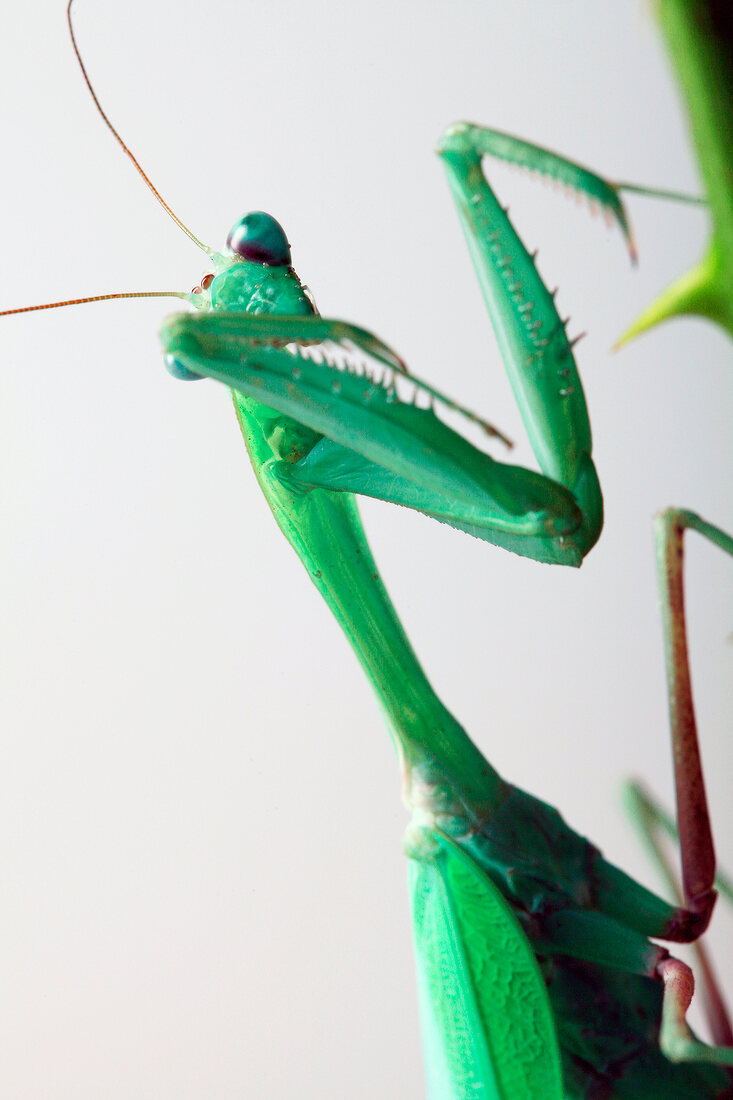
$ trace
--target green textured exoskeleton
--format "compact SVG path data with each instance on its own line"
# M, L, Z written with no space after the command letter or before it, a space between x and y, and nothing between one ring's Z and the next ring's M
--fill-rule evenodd
M683 904L672 906L636 883L565 823L556 810L503 780L432 690L385 591L359 518L354 492L408 506L487 541L544 562L578 565L597 540L602 524L601 495L593 463L588 415L570 343L551 295L484 177L481 158L492 154L537 170L585 193L619 223L634 251L618 188L555 154L482 127L461 122L447 130L438 147L505 364L541 473L496 462L436 415L435 401L490 430L490 426L406 370L400 358L376 337L355 325L320 318L292 267L288 239L275 219L258 211L237 221L222 252L207 249L214 270L187 299L199 312L176 315L162 329L166 366L177 379L212 378L229 386L254 471L275 518L349 639L382 707L400 761L405 803L413 816L405 837L429 1091L432 1100L722 1100L733 1097L731 1034L724 1010L711 1014L715 1048L699 1043L684 1021L692 992L690 970L651 940L692 941L707 927L715 899L715 864L694 726L685 643L681 571L683 530L691 527L730 554L733 540L690 512L668 512L658 523L659 571L664 611L683 872Z
M287 242L283 234L264 273L258 233L272 237L264 214L247 215L229 235L238 252L214 256L216 275L196 303L209 311L176 316L161 334L172 371L180 376L208 376L298 421L314 433L305 447L287 458L280 472L305 493L315 488L364 494L411 507L478 537L539 561L578 565L597 539L602 525L602 497L591 455L591 435L586 405L571 345L552 298L480 169L482 151L506 156L507 138L491 149L492 132L464 124L449 131L439 147L514 391L542 474L497 462L444 423L433 409L436 401L487 427L486 423L407 371L399 357L375 337L354 325L313 317L313 308L292 270ZM548 171L568 163L541 151ZM534 148L515 140L507 145L515 152ZM606 206L619 202L607 188ZM604 182L586 173L602 189Z
M350 640L384 710L402 768L404 798L414 817L407 834L417 964L430 1096L436 1100L625 1096L637 1100L720 1098L731 1095L728 1068L703 1063L729 1060L730 1052L704 1047L684 1023L686 969L648 939L693 940L709 920L714 897L710 867L694 873L684 909L667 904L604 860L598 849L570 829L555 810L502 780L435 694L423 673L379 578L351 493L356 489L415 506L431 501L423 510L477 534L482 492L494 503L508 483L482 455L426 411L401 402L391 386L358 368L315 357L311 349L329 339L329 357L354 347L402 380L401 362L382 342L351 325L320 319L288 262L287 241L274 220L258 212L234 226L240 253L209 282L209 312L176 316L162 330L169 369L175 374L211 377L231 385L241 428L258 479L275 517ZM495 140L505 146L509 139L463 123L449 131L440 147L513 381L541 465L552 467L557 504L544 497L542 530L526 528L538 515L518 507L515 527L505 506L500 527L487 528L483 537L547 560L571 560L601 517L580 390L558 394L571 355L559 318L542 328L553 302L483 179L479 156ZM549 521L559 522L566 492L583 517L572 538L550 533ZM544 166L591 175L541 150ZM498 234L486 249L472 235L484 232L490 218ZM517 288L534 278L532 312ZM278 263L264 261L261 238L268 236ZM517 365L514 353L536 339L539 346ZM509 468L524 492L531 474ZM520 157L530 148L516 141L507 145ZM683 861L691 865L690 844L683 838ZM393 485L391 493L375 493L375 485ZM535 326L524 315L539 312Z

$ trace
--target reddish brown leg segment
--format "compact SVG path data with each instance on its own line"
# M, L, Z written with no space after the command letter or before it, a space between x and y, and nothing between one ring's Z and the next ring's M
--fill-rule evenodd
M657 560L662 606L677 807L677 816L682 868L682 887L691 925L698 921L700 935L708 924L715 900L715 858L692 699L683 596L683 535L686 528L694 529L733 556L733 539L692 512L669 509L656 520ZM659 974L665 985L660 1043L669 1058L676 1061L705 1061L733 1065L733 1049L730 1045L730 1028L722 1001L711 1011L717 1041L724 1040L725 1045L709 1047L693 1037L684 1019L694 991L694 978L688 966L670 957L659 965ZM717 991L705 955L701 952L704 976L713 999Z
M686 907L698 917L698 936L707 927L716 896L713 886L716 865L693 706L687 646L683 590L683 535L685 528L693 528L710 537L724 535L692 513L670 509L657 516L655 529L657 544L657 560L665 639L665 649L681 860L683 893ZM712 539L720 545L719 536Z
M709 1046L695 1038L690 1031L685 1018L694 990L694 978L691 970L685 963L673 958L668 958L659 965L659 973L664 985L660 1046L663 1052L673 1062L700 1062L733 1065L733 1047Z
M679 838L675 824L639 782L629 783L626 792L626 797L632 817L649 849L650 853L678 904L682 904L682 895L679 880L661 840L660 832L666 833L676 844ZM733 1047L733 1032L727 1010L712 963L702 940L697 940L692 946L696 959L696 968L699 976L698 995L702 1000L712 1039L715 1045Z

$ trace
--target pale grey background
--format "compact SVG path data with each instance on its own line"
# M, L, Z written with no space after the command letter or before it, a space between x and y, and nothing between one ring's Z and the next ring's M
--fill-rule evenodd
M3 321L0 373L0 638L0 1093L9 1100L228 1100L235 1097L421 1097L422 1089L398 777L383 723L352 655L271 519L250 473L226 393L212 384L178 385L162 369L156 334L167 303L115 303ZM646 3L517 2L267 3L78 0L77 36L104 105L168 200L200 236L216 245L242 211L265 207L286 225L298 267L324 313L363 323L391 342L418 372L490 416L518 440L517 460L531 463L433 145L445 124L464 116L544 142L618 178L695 189L681 112ZM384 575L436 687L503 774L554 803L622 865L657 885L617 807L621 778L638 772L669 798L670 767L651 534L651 514L669 502L691 506L731 530L731 343L702 322L675 323L611 357L611 342L651 296L699 255L707 232L703 213L639 200L630 203L642 260L632 273L619 236L551 191L497 168L497 185L577 331L590 332L578 349L606 499L607 529L581 573L535 566L403 510L367 503L365 518ZM205 270L199 256L146 192L96 117L69 48L62 0L38 0L5 11L1 49L3 306L120 289L191 287ZM730 839L731 563L700 543L689 548L695 684L720 852ZM724 950L732 927L718 916L715 946Z

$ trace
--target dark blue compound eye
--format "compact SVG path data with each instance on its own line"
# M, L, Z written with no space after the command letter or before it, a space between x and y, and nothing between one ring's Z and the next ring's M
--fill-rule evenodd
M257 211L245 215L231 230L227 238L227 247L243 259L273 266L291 266L290 247L282 227L273 217L266 213Z
M171 376L179 380L188 381L202 380L205 377L190 370L185 366L171 354L164 355L164 364L166 369Z

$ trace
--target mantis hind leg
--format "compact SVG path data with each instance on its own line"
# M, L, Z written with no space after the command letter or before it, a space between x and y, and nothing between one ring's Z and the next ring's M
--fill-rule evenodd
M656 523L657 562L663 621L680 850L682 869L682 906L668 906L666 916L661 909L655 914L653 907L637 906L627 896L622 881L615 881L624 874L605 862L597 868L595 889L598 894L598 908L609 915L619 916L619 906L631 901L625 922L648 936L678 942L693 942L706 930L715 902L715 856L693 706L685 626L683 583L683 536L685 529L694 529L733 557L733 538L691 512L669 509L658 517Z
M630 815L666 884L681 906L682 893L678 877L673 869L660 836L661 832L677 843L679 837L677 828L671 817L639 782L630 782L625 789L625 797ZM696 958L696 968L700 978L699 986L705 1014L715 1045L733 1046L733 1031L726 1006L708 953L701 939L691 945ZM733 885L724 874L718 873L713 886L728 900L733 900Z
M640 781L632 780L627 783L624 789L624 797L628 808L629 814L648 848L649 852L672 892L682 901L681 889L676 875L673 870L659 839L659 834L664 834L675 843L679 843L679 834L677 826L673 818ZM715 890L729 903L733 903L733 878L717 868L714 883Z
M679 940L693 938L686 933L695 928L699 936L707 927L716 897L716 884L730 897L732 888L726 879L716 876L716 864L692 698L684 610L683 581L683 531L693 529L733 556L733 538L689 511L669 509L656 519L658 577L661 591L677 808L677 827L663 814L637 784L630 789L631 801L642 829L674 892L684 901L685 908L679 908L674 927L658 930L659 937ZM716 1046L710 1047L693 1037L684 1019L694 991L692 970L679 960L667 958L658 969L665 986L660 1043L668 1057L677 1061L699 1061L733 1065L733 1030L710 963L701 944L695 947L701 967L706 1010ZM659 827L679 838L682 869L681 888L664 855L655 833Z
M660 1046L663 1052L673 1062L697 1062L733 1066L733 1045L709 1045L696 1038L687 1025L686 1016L695 988L694 976L689 966L676 958L669 958L660 964L660 975L664 983L664 988L660 1034Z
M677 809L677 817L682 869L682 891L686 908L692 922L696 917L702 924L701 933L709 921L715 899L715 857L692 698L685 620L683 584L683 536L686 529L695 530L733 556L733 538L691 512L669 508L656 519L657 562L663 621Z

